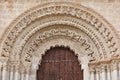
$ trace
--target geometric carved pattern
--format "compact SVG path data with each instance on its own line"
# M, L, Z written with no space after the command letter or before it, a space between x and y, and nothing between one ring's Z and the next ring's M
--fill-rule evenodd
M88 40L86 40L82 37L83 36L75 33L75 32L67 30L67 29L64 30L60 29L54 30L56 29L51 29L53 30L46 31L42 34L41 34L38 36L37 37L34 41L33 39L33 42L31 42L30 46L29 46L27 51L26 52L27 56L26 57L27 61L29 61L31 60L27 58L31 58L29 56L33 57L32 56L32 52L33 54L36 48L39 44L45 42L43 41L49 40L50 36L51 37L58 36L56 37L64 36L64 38L69 37L72 39L73 39L80 43L81 44L79 45L84 47L86 52L87 52L89 56L93 57L92 60L96 59L95 58L93 55L94 52L90 46L90 44L86 41Z
M29 10L24 13L15 20L13 21L9 27L11 29L7 29L10 31L6 31L5 35L3 35L3 39L1 44L3 45L2 47L2 51L1 56L7 57L11 54L16 54L18 59L22 53L24 49L23 49L25 45L28 41L32 35L33 35L38 31L45 27L49 26L50 25L54 25L58 24L63 25L70 25L77 28L87 34L87 36L91 38L94 43L95 46L97 47L98 53L99 54L101 55L100 59L102 60L103 59L109 58L113 55L117 55L117 53L119 50L119 43L118 36L115 32L115 31L109 23L102 18L102 17L92 10L87 9L87 8L80 5L74 4L72 2L72 4L68 2L67 5L64 1L63 3L61 2L57 3L56 1L56 3L52 3L40 5ZM85 49L87 49L92 50L90 49L88 48L91 46L84 42L86 41L83 38L83 42L78 40L81 44L81 45L85 46ZM19 51L16 53L14 53L14 48ZM31 54L30 53L25 53L29 56L31 56ZM36 46L36 44L35 39L33 39L33 40ZM48 19L46 20L43 19L47 17ZM72 37L75 39L76 39L73 35ZM52 18L50 18L48 17L52 16ZM38 25L37 21L39 21L39 23ZM24 31L24 30L27 32L26 34ZM93 51L91 51L91 52L95 54ZM78 37L81 37L79 36L75 35ZM19 42L19 45L15 45L18 44ZM64 17L65 15L66 17L66 18ZM34 26L31 25L34 24ZM68 35L68 34L69 33L65 34ZM17 46L19 47L14 47ZM38 20L42 20L40 21ZM53 32L55 32L54 30ZM33 47L32 45L31 47ZM29 50L27 51L29 52Z

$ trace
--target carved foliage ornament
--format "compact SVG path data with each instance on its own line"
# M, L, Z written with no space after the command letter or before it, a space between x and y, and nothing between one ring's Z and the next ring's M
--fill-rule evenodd
M23 29L27 28L27 24L28 25L34 21L44 16L55 14L65 14L73 16L80 19L93 26L94 29L96 29L96 31L100 33L106 43L105 42L105 47L107 44L107 47L110 51L110 53L115 54L118 49L117 46L118 48L117 44L118 45L115 39L117 39L116 35L110 26L107 22L105 23L101 22L104 21L102 17L97 14L96 15L94 11L90 11L90 10L80 5L68 3L49 3L49 6L48 4L44 4L33 8L34 9L29 10L24 13L11 23L10 28L11 26L11 29L9 33L6 33L3 44L4 44L3 47L2 56L9 56L9 53L11 53L11 50L16 39L20 34L23 30Z
M69 29L62 29L64 30L60 29L53 29L51 30L46 31L38 36L37 37L37 38L32 41L25 54L26 54L25 60L29 61L30 63L31 61L31 59L32 55L38 46L44 42L44 41L49 40L48 38L56 36L64 36L64 39L66 37L70 37L70 38L75 40L81 44L79 46L85 47L84 48L87 54L91 57L91 61L95 60L95 56L93 54L95 53L92 49L90 45L87 41L87 40L82 37L82 35L76 33L76 32L68 30Z

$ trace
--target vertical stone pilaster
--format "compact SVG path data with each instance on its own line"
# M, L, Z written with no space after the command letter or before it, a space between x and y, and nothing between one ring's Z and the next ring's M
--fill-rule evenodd
M111 63L112 69L112 80L118 80L118 75L117 77L118 73L117 68L117 63L118 62L114 61Z
M89 61L89 60L88 56L84 55L86 56L78 57L78 60L80 60L82 64L83 74L84 80L89 80L90 76L90 73L88 65Z
M1 71L2 75L2 79L0 80L7 80L7 66L8 58L6 57L0 57L1 67L2 67Z
M117 77L117 70L113 70L112 73L112 80L118 80Z
M13 78L14 72L14 68L12 64L10 67L10 80L14 80Z
M14 60L16 61L10 61L10 79L8 80L20 80L20 68L21 70L20 65L21 65L19 60Z
M29 68L28 70L27 68L25 76L25 80L29 80L30 72Z
M106 75L105 70L105 66L103 64L101 71L101 76L102 80L106 80Z
M111 68L109 64L108 63L107 70L107 80L111 80Z
M95 76L94 71L92 72L91 70L90 75L90 80L95 80L94 77Z
M21 64L20 67L20 80L25 80L25 70L24 65Z
M89 68L87 64L85 65L84 66L84 70L83 68L84 74L83 72L84 76L84 80L89 80Z
M15 80L19 80L19 74L16 70L15 75Z
M111 80L111 71L109 69L107 72L107 79L110 80Z
M0 62L0 80L2 80L2 62Z
M100 80L100 71L99 67L96 67L96 80Z
M5 63L3 63L3 67L2 74L2 80L6 80L7 78L6 74L7 76L7 64Z
M25 72L21 73L21 80L25 80L25 73L23 73Z
M91 65L89 66L90 74L90 80L95 80L95 67Z
M118 69L119 75L118 73L119 79L120 80L120 62L118 63L118 67L119 71Z
M41 58L37 57L38 56L33 56L32 59L31 71L30 76L30 80L36 80L37 78L36 79L37 74L37 70L40 68L38 67L40 64Z
M25 72L26 70L25 76L25 80L29 80L30 76L31 63L29 62L25 62Z

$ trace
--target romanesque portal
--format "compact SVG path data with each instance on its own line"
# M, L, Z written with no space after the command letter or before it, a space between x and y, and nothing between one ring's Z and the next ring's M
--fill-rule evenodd
M0 61L0 69L1 67L0 76L1 80L34 80L38 79L35 77L41 78L37 76L37 73L41 74L39 71L39 65L43 64L44 67L47 63L44 65L44 61L46 62L43 58L43 63L42 60L42 56L46 54L44 53L52 47L61 46L65 47L69 47L69 49L74 51L75 55L77 55L77 59L81 67L79 68L78 69L78 74L82 74L80 73L83 72L83 79L86 80L118 80L120 79L119 60L120 62L119 56L120 48L119 43L119 39L117 34L113 27L97 13L94 11L78 4L73 3L69 2L50 2L52 3L47 3L39 5L23 13L10 24L9 27L4 34L2 38L1 44ZM54 54L52 55L54 56L58 54L58 53ZM49 57L53 59L56 57ZM77 73L76 70L72 72ZM74 64L77 65L77 68L79 64ZM68 59L68 63L70 59ZM67 77L67 79L69 78L71 77ZM62 69L66 68L64 67L65 68L60 68ZM42 71L45 72L47 71ZM10 77L5 77L8 76Z

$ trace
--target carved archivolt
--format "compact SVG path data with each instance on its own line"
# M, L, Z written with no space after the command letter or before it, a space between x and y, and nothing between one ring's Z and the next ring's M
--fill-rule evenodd
M65 3L59 2L60 3L55 2L57 3L47 3L33 8L25 12L11 23L9 27L3 36L3 40L1 41L2 47L2 49L1 56L5 57L9 57L11 59L15 57L15 58L20 60L22 54L25 54L26 56L24 60L30 61L29 57L30 59L37 48L38 50L38 45L40 45L44 43L45 41L49 41L51 38L52 36L53 40L56 40L55 36L58 36L59 38L63 38L60 36L64 36L64 38L69 37L74 39L72 41L76 40L76 43L79 43L84 49L84 51L87 51L87 55L93 57L94 62L95 61L98 61L106 59L111 59L111 56L116 55L114 56L118 55L119 49L119 43L118 36L112 26L99 15L95 12L94 11L77 4L69 3L63 2ZM56 25L65 25L73 27L72 29L74 29L73 31L66 28L64 29L54 29L55 27L52 29L48 30L49 27ZM87 42L87 40L83 38L85 37L89 37L89 39L93 42L91 43ZM78 28L77 29L87 35L83 36L82 35L82 34L75 29L76 28ZM97 55L95 54L99 55L99 57L98 59L91 55ZM91 45L92 45L96 48L94 49L92 49ZM45 28L47 29L42 31L41 30ZM39 36L36 36L34 35L39 34ZM66 40L70 40L72 39L68 39Z
M63 46L61 45L65 46L69 46L70 48L72 47L73 49L73 46L78 46L73 50L77 53L75 54L80 54L80 53L80 51L81 49L78 49L81 48L80 46L82 46L84 50L81 51L82 52L81 54L84 54L85 56L85 53L91 57L91 61L94 60L95 60L95 56L92 55L95 53L99 53L94 51L94 49L93 51L91 46L89 42L88 44L88 40L84 39L85 38L81 35L71 30L71 31L68 29L52 29L47 31L46 31L35 38L28 47L25 53L26 55L25 59L28 61L30 61L31 58L34 52L39 45L40 45L40 46L48 41L49 42L45 45L47 46L41 46L45 48L46 49L41 48L43 49L38 49L36 50L40 50L41 55L42 54L45 53L45 50L50 48L50 46L60 45ZM55 42L50 43L50 40L52 40ZM74 42L75 42L78 44L73 44L71 43ZM60 41L58 40L56 40L56 38L59 39L60 37ZM72 42L70 43L68 43L68 41L72 41ZM58 43L60 44L56 44L56 42ZM63 40L66 39L67 41ZM70 46L71 44L72 44L72 46ZM65 45L66 44L68 45ZM78 47L80 47L78 48L77 47Z

